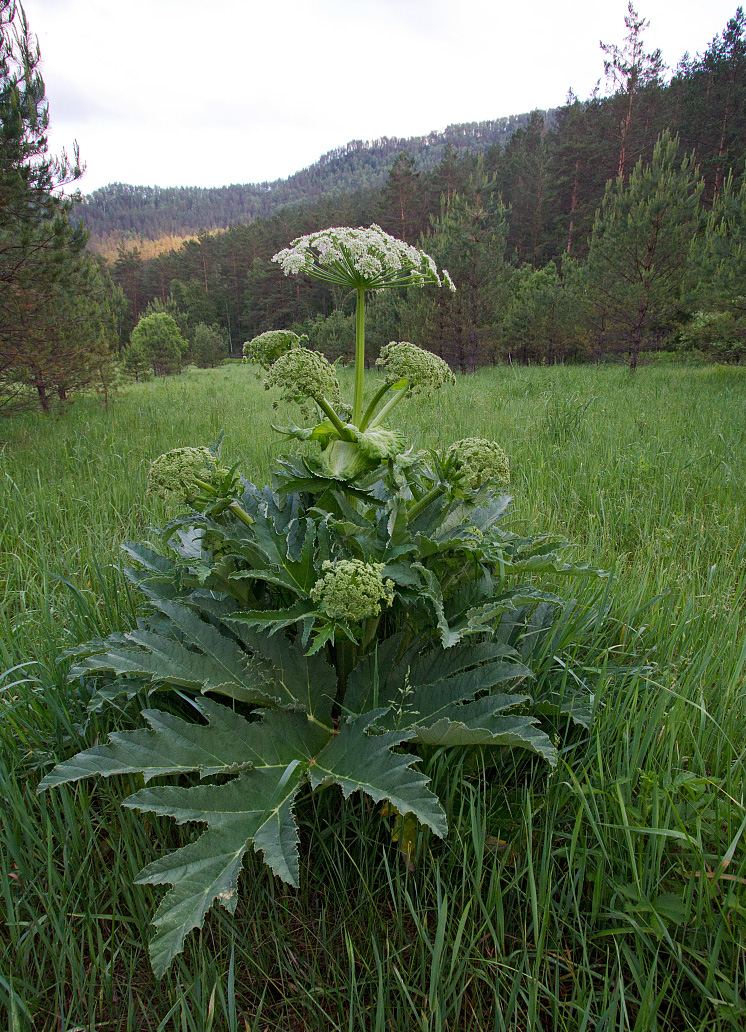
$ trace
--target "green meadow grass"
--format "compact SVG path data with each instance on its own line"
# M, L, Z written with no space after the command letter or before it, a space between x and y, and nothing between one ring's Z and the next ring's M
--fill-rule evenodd
M224 457L263 483L283 445L268 423L285 421L248 368L230 366L137 385L113 400L108 411L86 398L50 418L27 414L0 428L0 798L0 1004L11 1032L94 1030L365 1030L371 1032L741 1029L746 1019L746 511L746 368L648 366L633 378L621 367L495 368L458 381L455 390L396 410L399 423L417 447L435 447L469 435L497 438L512 458L515 528L563 533L577 544L574 556L615 571L602 599L593 583L559 582L553 588L580 601L565 635L580 637L576 658L597 699L593 731L566 738L554 774L511 756L499 772L461 771L459 757L434 756L427 770L447 804L451 832L445 844L425 836L413 871L399 859L384 821L365 800L326 794L302 809L302 881L297 891L272 879L256 857L246 865L236 916L216 911L161 983L154 982L147 960L148 925L159 893L131 883L138 870L185 834L170 823L122 810L122 780L90 782L37 797L34 788L48 766L117 726L131 726L134 712L86 721L85 698L65 680L64 649L93 635L131 626L137 606L119 570L119 544L162 524L170 509L144 493L148 460L173 446L210 443L225 428Z

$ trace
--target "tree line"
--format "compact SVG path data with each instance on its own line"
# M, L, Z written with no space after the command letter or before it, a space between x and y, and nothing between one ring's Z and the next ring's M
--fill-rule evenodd
M412 153L398 153L381 188L344 192L293 206L216 235L204 232L174 251L143 261L137 249L121 246L112 271L130 303L122 329L125 337L153 300L174 306L190 324L216 325L225 334L234 355L244 341L269 328L300 328L330 354L343 354L350 303L323 285L286 280L269 258L290 240L328 225L363 225L375 222L394 235L421 244L449 269L460 289L452 299L410 296L396 303L374 300L370 306L374 341L407 338L437 350L455 366L468 370L505 356L518 361L551 361L659 345L688 324L691 343L692 304L706 307L704 298L690 289L705 251L689 251L690 239L704 240L709 215L728 192L730 206L740 187L746 155L746 18L741 7L702 55L686 56L668 78L659 51L648 52L643 39L647 24L629 4L624 41L601 46L608 93L581 100L573 96L550 117L536 111L501 145L463 152L447 143L436 166L423 170ZM670 305L643 303L644 315L630 332L621 322L621 300L600 301L602 237L609 243L612 223L620 246L621 216L611 214L614 205L626 205L625 190L638 191L639 232L644 238L645 203L639 194L651 166L671 191L662 225L681 229L678 273L668 272ZM642 260L633 274L652 298L662 287L659 279L654 291ZM658 242L653 276L661 266L662 245ZM677 190L690 199L679 203Z
M269 216L286 206L314 203L321 198L352 192L381 189L393 159L405 149L420 169L434 169L448 147L455 151L477 151L504 144L513 132L528 122L531 115L527 113L486 121L448 126L445 130L407 139L386 137L372 141L354 140L325 154L314 164L284 179L254 184L235 184L215 188L138 186L116 183L100 188L82 199L80 212L90 233L90 244L96 251L107 252L124 239L132 241L158 240L170 236L184 237L203 231L215 230Z
M330 358L348 358L354 341L352 300L323 282L284 277L270 257L295 237L326 227L378 224L390 234L423 247L454 277L457 293L415 290L372 298L366 318L370 358L390 340L408 340L428 348L465 373L494 361L548 362L622 354L634 370L646 348L693 348L738 361L746 352L744 277L746 270L746 18L741 7L703 54L683 59L668 79L659 54L644 47L645 22L629 4L624 41L602 46L608 96L598 90L584 102L573 96L549 118L536 111L503 144L476 151L446 142L434 167L420 168L414 155L402 150L390 164L384 184L325 194L217 233L200 232L179 247L146 260L136 247L121 245L110 267L89 252L76 198L65 190L80 174L79 162L50 158L46 145L47 110L36 45L15 0L0 0L2 153L0 180L0 412L35 399L48 410L51 397L98 384L105 393L121 369L134 376L175 372L188 360L207 365L241 353L243 342L268 329L294 328ZM329 156L327 165L362 156L368 150L351 146Z

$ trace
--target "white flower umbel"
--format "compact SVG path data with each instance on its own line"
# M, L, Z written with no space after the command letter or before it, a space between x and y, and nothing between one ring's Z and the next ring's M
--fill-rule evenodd
M439 273L432 257L420 249L390 236L375 224L367 228L333 227L298 238L288 247L275 254L272 260L279 263L286 275L304 273L328 283L357 290L356 324L355 381L351 423L360 427L363 401L365 291L430 284L445 285L452 290L456 288L447 272Z
M389 235L376 225L366 228L333 227L298 238L288 247L275 254L272 260L279 263L286 275L304 273L333 284L355 289L373 290L429 283L441 285L443 281L434 261L427 253ZM442 274L450 289L454 289L449 276Z

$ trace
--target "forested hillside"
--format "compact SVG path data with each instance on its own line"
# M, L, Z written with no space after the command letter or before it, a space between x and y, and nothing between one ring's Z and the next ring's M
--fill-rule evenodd
M121 369L139 376L147 355L132 344L132 332L144 314L171 316L172 362L153 359L151 372L177 372L184 360L208 365L225 354L240 355L243 342L268 329L294 329L330 358L348 359L355 336L350 298L322 281L284 276L271 257L293 239L328 226L380 226L395 237L421 246L454 278L456 294L428 289L371 297L367 314L369 358L386 342L407 340L435 352L454 368L467 372L497 361L548 362L622 355L634 370L641 352L656 348L690 349L733 362L746 357L746 17L741 7L703 54L684 58L672 72L645 45L646 22L630 5L623 42L603 46L599 60L607 90L548 112L452 128L419 140L350 144L284 182L209 191L109 187L78 208L59 191L82 173L47 154L47 110L37 48L15 4L0 0L3 55L0 67L5 193L0 199L0 256L7 265L1 318L7 330L0 351L0 411L67 398L69 392L98 386L106 398ZM85 234L75 215L92 221L106 209L108 221L91 234L91 244L120 235L110 266L84 249ZM121 231L171 239L171 248L146 258L138 243L122 241Z
M395 236L421 244L450 271L459 289L452 299L421 291L399 300L374 299L370 307L371 342L408 339L437 351L457 368L470 369L501 357L547 360L659 345L691 322L697 311L740 320L737 261L746 219L746 187L740 191L746 154L746 19L741 8L703 54L684 58L671 74L663 67L659 53L644 50L645 21L630 8L625 41L602 48L608 95L575 99L550 114L535 111L501 144L482 145L498 124L470 128L458 149L452 140L431 141L427 168L417 166L422 153L398 152L381 187L373 182L383 163L383 151L354 144L287 182L282 189L298 189L292 204L216 235L202 234L177 249L144 262L137 248L121 248L112 272L129 300L121 326L122 342L151 302L176 312L186 332L200 322L220 328L236 355L243 341L266 329L294 326L310 333L312 343L330 355L346 355L350 314L344 298L322 283L285 278L270 258L293 238L329 225L378 225ZM743 331L729 323L730 357L741 354ZM323 184L338 184L324 194Z
M393 160L404 150L411 156L418 171L436 168L448 148L456 152L480 152L492 146L503 146L517 128L527 125L531 115L521 114L493 120L448 126L445 130L414 138L384 138L372 141L354 140L323 155L317 162L285 179L255 184L236 184L214 188L139 186L115 183L99 189L84 198L80 210L90 235L92 249L104 251L124 238L155 240L171 236L185 236L251 221L259 216L270 216L285 206L309 203L346 193L381 189ZM544 116L550 121L553 112L547 111Z

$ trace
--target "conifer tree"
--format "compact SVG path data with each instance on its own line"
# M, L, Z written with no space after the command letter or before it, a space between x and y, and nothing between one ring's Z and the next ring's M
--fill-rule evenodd
M0 411L8 412L36 398L44 411L50 410L50 391L62 396L90 382L93 368L109 346L106 300L101 286L105 279L84 251L87 235L81 224L71 224L75 197L64 196L64 188L82 175L76 148L73 162L50 156L47 147L48 109L43 81L39 71L40 53L21 6L13 0L0 0Z
M711 162L714 166L713 196L716 198L728 173L732 168L735 159L734 148L742 140L746 124L746 15L740 6L734 18L730 19L722 35L716 37L700 63L700 67L708 75L710 88L708 92L714 102L714 135Z
M412 340L419 335L421 344L436 352L462 371L471 372L487 358L494 358L495 337L492 331L499 310L507 295L507 269L505 258L507 227L506 213L494 179L485 173L483 156L479 154L475 171L462 191L453 195L449 206L442 197L440 217L434 225L432 236L427 238L426 246L437 262L447 269L457 287L455 294L442 290L433 296L412 298L413 306L403 317L403 329Z
M511 248L515 248L520 264L528 263L532 267L543 264L546 257L545 248L547 241L546 228L548 220L549 166L549 145L544 117L540 111L533 111L527 125L519 130L511 137L499 167L496 182L511 213L508 242Z
M518 358L524 362L552 363L576 357L584 351L586 331L583 316L584 299L582 292L580 267L573 259L565 256L560 269L552 261L543 269L534 270L526 266L516 272L511 287L515 299L502 323L502 332L509 359Z
M607 80L616 90L621 103L619 130L619 149L616 175L624 177L632 148L632 132L640 97L642 92L661 85L664 66L660 49L645 54L643 35L650 22L639 16L629 0L628 13L625 17L625 25L628 31L623 46L601 43L601 48L605 55L604 68Z
M691 240L696 235L700 222L699 200L703 184L690 156L677 163L678 140L665 132L656 144L651 163L645 166L640 158L626 183L621 176L608 185L594 224L586 268L586 281L597 320L604 329L605 341L620 341L628 352L630 371L635 371L641 346L652 330L661 333L670 328L682 305L682 291L691 274L689 256Z
M377 219L382 228L387 232L406 242L415 240L424 227L422 223L422 207L418 181L420 175L415 169L415 160L404 150L395 159L389 171L388 178L379 201Z
M739 361L746 352L746 176L741 177L740 187L730 174L707 217L705 231L693 245L693 259L700 274L696 297L700 310L681 338L682 346L696 349L726 361Z

